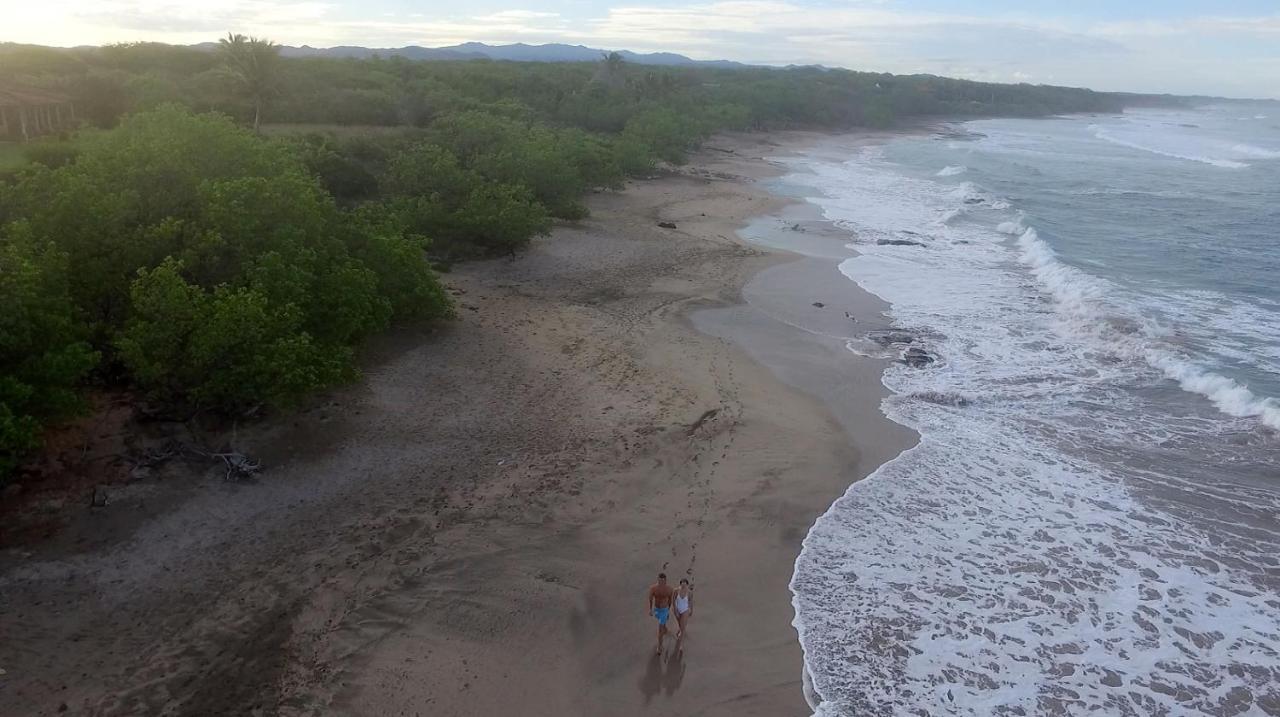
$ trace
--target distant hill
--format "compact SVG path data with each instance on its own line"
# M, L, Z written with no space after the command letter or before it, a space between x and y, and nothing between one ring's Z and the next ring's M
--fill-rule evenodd
M597 62L609 51L578 45L556 44L532 45L522 43L503 45L492 45L476 42L470 42L459 45L436 48L409 46L398 48L370 48L351 46L324 48L283 46L282 55L292 57L342 57L365 58L375 55L386 57L397 56L415 60L450 61L484 59L531 62ZM722 60L698 61L676 53L637 53L621 49L619 53L625 61L636 64L678 66L745 67L743 63ZM214 43L203 43L200 48Z

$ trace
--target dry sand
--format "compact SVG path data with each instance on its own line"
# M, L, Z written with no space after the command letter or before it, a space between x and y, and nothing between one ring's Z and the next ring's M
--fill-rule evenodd
M317 402L309 411L240 432L240 446L268 464L259 481L235 485L176 464L114 492L107 508L82 510L58 541L0 556L0 714L78 714L627 715L661 711L689 715L806 715L788 586L799 544L814 519L851 483L909 444L912 435L879 415L881 364L844 352L840 336L876 326L883 306L834 272L834 263L795 257L744 243L734 232L754 215L803 211L765 193L754 181L778 171L763 159L814 136L720 137L679 172L591 198L592 218L557 230L517 258L465 265L446 277L460 304L459 320L437 331L400 331L374 347L362 383ZM694 579L696 607L684 658L652 656L654 622L645 611L645 589L659 570Z

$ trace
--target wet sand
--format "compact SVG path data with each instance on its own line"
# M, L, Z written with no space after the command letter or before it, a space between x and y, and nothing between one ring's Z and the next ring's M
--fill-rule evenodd
M878 327L883 306L825 263L741 241L735 231L757 216L752 232L772 243L822 241L818 222L790 237L776 233L805 210L766 193L756 181L778 173L764 158L815 141L805 135L719 137L676 173L591 197L591 218L556 230L514 259L468 264L445 277L460 304L458 321L439 329L397 331L371 350L363 382L318 400L309 410L240 432L240 445L268 465L259 481L239 485L175 464L117 492L107 507L74 519L67 535L92 535L96 524L111 523L112 541L66 539L0 556L0 714L171 714L532 715L603 714L806 715L788 583L799 545L812 521L850 484L910 444L912 435L879 414L881 363L844 351L842 338ZM645 589L659 570L694 580L696 607L684 658L652 655L654 624L645 607Z

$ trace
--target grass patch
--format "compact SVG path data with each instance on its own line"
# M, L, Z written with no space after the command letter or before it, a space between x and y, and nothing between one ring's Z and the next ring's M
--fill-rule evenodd
M5 170L15 168L23 164L27 161L23 152L25 145L17 142L0 142L0 170Z

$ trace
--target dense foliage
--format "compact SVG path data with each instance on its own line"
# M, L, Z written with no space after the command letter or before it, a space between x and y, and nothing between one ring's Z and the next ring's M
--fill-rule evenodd
M1118 109L1119 97L1070 88L995 84L822 69L632 67L615 55L599 63L414 62L402 59L283 59L270 41L231 35L206 49L137 44L64 50L0 43L0 78L67 93L88 127L66 141L31 143L25 166L0 179L0 422L0 477L39 441L40 427L76 410L85 381L128 383L170 408L229 411L259 404L282 404L351 376L358 342L401 317L443 317L451 309L426 257L444 261L515 251L558 220L584 217L583 195L591 189L619 188L626 177L648 173L661 162L679 163L713 131L803 127L889 126L898 118L930 115L1037 114ZM235 126L263 124L267 137Z
M425 240L377 217L341 210L288 145L259 137L223 117L169 106L129 117L113 130L85 133L76 141L76 158L55 168L34 164L9 178L0 189L0 297L6 307L0 324L0 452L7 466L37 441L39 423L60 418L75 408L77 386L94 368L102 377L127 380L163 405L190 410L236 410L260 404L282 405L354 374L354 347L396 318L445 316L450 304L425 258Z

